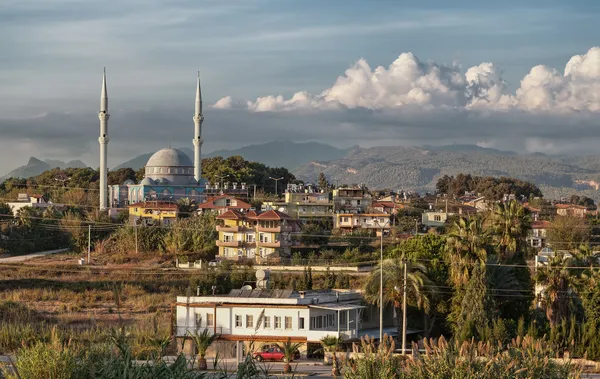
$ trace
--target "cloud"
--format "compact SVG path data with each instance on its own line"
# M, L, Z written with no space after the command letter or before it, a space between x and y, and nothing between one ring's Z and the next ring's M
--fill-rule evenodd
M218 100L213 106L213 108L220 109L228 109L232 108L232 98L231 96L227 96Z
M265 96L247 102L247 109L257 112L302 109L366 108L372 110L384 110L410 108L433 109L456 108L490 110L518 109L528 111L570 112L575 111L600 111L600 47L593 47L586 54L573 56L567 64L562 75L556 70L542 65L534 66L523 79L515 93L509 93L501 72L493 63L485 63L469 68L463 74L459 66L420 61L413 53L403 53L387 67L379 66L373 69L365 59L361 58L342 75L338 77L334 84L317 95L312 95L305 91L295 93L291 98L287 99L282 96Z

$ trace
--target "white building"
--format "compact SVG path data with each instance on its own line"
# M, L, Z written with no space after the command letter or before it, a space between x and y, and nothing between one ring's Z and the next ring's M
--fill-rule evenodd
M347 290L336 290L297 292L292 290L273 290L257 288L259 289L236 289L226 295L206 296L178 296L176 306L176 337L180 340L192 333L206 330L220 335L220 341L259 341L263 343L284 342L288 340L309 344L320 344L320 340L326 336L340 337L345 341L357 341L363 335L379 336L379 315L377 307L365 305L360 293ZM387 307L384 311L386 326L393 326L393 310Z
M37 208L41 208L45 209L51 206L56 207L62 207L62 204L56 204L49 202L41 195L30 195L23 193L19 193L18 197L16 202L9 202L7 203L11 208L14 216L17 216L19 210L25 207Z

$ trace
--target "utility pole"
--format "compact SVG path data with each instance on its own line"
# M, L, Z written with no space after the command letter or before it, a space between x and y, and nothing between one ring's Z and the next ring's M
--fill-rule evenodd
M137 222L134 218L134 225L135 243L135 249L137 255L138 253L138 241L137 226Z
M380 297L379 301L380 305L380 334L379 338L380 344L382 343L383 339L383 226L381 229L381 233L380 258Z
M91 224L89 224L88 227L88 258L87 256L88 265L91 264Z
M402 329L403 327L402 346L402 354L405 355L406 343L406 332L407 318L406 314L407 290L407 262L405 258L404 260L404 267L403 290L403 322Z
M418 219L415 219L415 237L418 233Z

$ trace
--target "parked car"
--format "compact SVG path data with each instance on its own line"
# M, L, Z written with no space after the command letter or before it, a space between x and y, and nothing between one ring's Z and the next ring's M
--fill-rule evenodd
M254 358L258 361L284 361L284 353L278 347L272 346L264 346L261 351L254 353ZM297 350L293 359L299 359L301 354Z

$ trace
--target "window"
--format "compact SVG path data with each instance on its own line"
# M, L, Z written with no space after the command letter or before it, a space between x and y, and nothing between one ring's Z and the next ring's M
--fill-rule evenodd
M252 328L253 326L253 315L246 315L246 327L248 328Z
M206 316L206 325L207 327L212 326L214 326L214 314L210 313L207 313Z
M281 327L281 317L277 316L275 316L274 319L274 328L276 329L280 329Z
M342 220L342 222L347 223L348 221L348 217L343 217Z
M434 221L441 221L441 216L439 215L434 215Z
M242 319L241 315L235 315L235 326L238 327L242 327Z
M305 327L305 321L304 317L300 317L299 320L299 329L304 329Z
M264 326L262 327L267 328L271 328L271 317L269 316L265 316L264 319Z
M289 316L285 316L285 329L292 329L292 317Z
M202 324L202 315L200 314L195 314L195 323L196 327L200 327Z
M229 254L229 248L225 248L227 247L223 248L223 255L226 256Z

